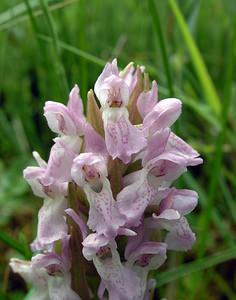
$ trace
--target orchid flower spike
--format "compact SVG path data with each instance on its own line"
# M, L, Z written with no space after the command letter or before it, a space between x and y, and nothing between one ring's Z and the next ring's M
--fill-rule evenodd
M38 166L27 167L24 171L24 177L35 195L43 199L43 204L38 213L38 222L36 238L31 245L33 255L31 261L24 261L14 258L9 261L13 271L19 274L35 288L31 299L52 300L91 300L97 296L99 300L151 300L154 293L155 281L151 276L167 261L167 251L186 251L191 249L196 239L186 216L197 206L198 198L197 192L186 189L175 189L174 183L188 168L202 163L199 153L173 132L171 127L180 116L182 109L182 102L175 98L158 100L158 86L155 80L150 84L144 67L135 67L134 63L128 64L124 70L119 70L116 59L106 64L95 84L95 96L91 89L88 94L87 118L83 115L84 109L77 84L71 91L67 105L50 101L46 102L44 112L49 128L57 135L54 139L48 160L43 160L37 152L33 153Z

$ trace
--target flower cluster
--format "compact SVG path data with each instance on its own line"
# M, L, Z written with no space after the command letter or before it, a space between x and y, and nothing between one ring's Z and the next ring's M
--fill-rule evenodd
M94 90L100 105L96 102L92 89L88 94L87 119L83 113L83 106L77 85L71 90L67 106L51 101L46 102L44 112L49 128L59 136L55 138L47 163L34 151L34 156L38 164L38 167L27 167L24 171L24 176L32 188L34 194L44 199L44 203L38 214L38 223L37 236L31 246L35 254L29 262L13 258L10 263L13 271L21 274L25 280L31 282L36 288L32 299L86 299L93 298L95 293L96 279L92 289L88 284L88 277L99 278L97 293L99 299L122 300L136 300L151 299L151 294L155 285L149 275L151 270L155 270L165 262L167 250L185 251L191 248L195 240L195 236L190 227L185 216L193 210L197 204L198 197L196 192L190 190L171 187L172 183L190 166L199 165L202 160L194 149L171 131L170 127L181 114L181 101L174 98L157 101L157 84L154 80L150 88L148 77L143 67L136 67L131 63L119 73L116 59L107 64L96 82Z

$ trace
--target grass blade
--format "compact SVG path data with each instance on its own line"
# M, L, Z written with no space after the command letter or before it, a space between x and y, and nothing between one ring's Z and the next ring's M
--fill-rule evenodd
M161 273L156 276L157 286L158 287L168 283L174 280L176 280L196 272L202 271L213 267L217 265L236 258L236 247L233 247L229 249L210 256L199 259L193 262L187 263L180 266L171 270L167 271Z
M175 0L168 0L173 13L175 15L179 28L187 47L192 60L192 62L199 80L202 86L203 91L208 102L213 111L218 114L221 112L221 103L215 88L201 55L191 34L184 18Z
M231 43L229 48L227 57L228 59L226 67L225 85L224 96L225 102L223 106L221 121L221 130L217 138L216 145L216 151L212 165L211 170L212 170L210 178L208 196L208 200L206 208L201 216L200 221L200 225L203 230L203 233L200 238L199 251L199 255L200 257L204 255L206 248L206 242L208 233L208 229L210 224L212 214L212 210L215 198L217 191L217 186L219 177L221 173L222 164L223 156L223 148L226 136L228 114L231 103L232 97L232 84L234 72L234 56L236 48L236 17L233 26L234 30L232 33Z
M226 224L222 219L222 218L216 208L214 208L212 212L212 218L215 225L218 229L224 239L225 243L229 246L231 246L235 245L235 242L234 235L231 234L230 230ZM204 210L205 210L208 201L208 197L206 193L191 174L187 173L183 175L183 179L189 188L190 188L197 191L199 195L199 199L200 203Z
M171 74L170 70L169 61L167 56L167 52L166 45L161 26L161 23L157 8L156 7L154 0L150 0L148 1L149 7L149 11L152 18L153 26L155 30L157 37L159 41L161 51L166 75L167 79L168 86L169 92L169 97L173 97L174 96L174 92Z
M17 24L28 20L29 16L27 13L28 8L27 7L24 3L20 3L5 11L1 13L0 14L0 30L7 30L17 25ZM49 1L49 8L50 10L54 10L62 8L77 1L79 0L67 0L59 2L58 2L54 0ZM43 14L43 12L38 6L38 1L32 1L32 0L29 2L33 12L34 16L39 16Z
M63 94L67 95L69 91L69 85L66 77L66 73L62 62L61 57L59 42L57 33L53 19L50 11L49 8L47 0L40 0L41 7L48 24L49 29L52 40L55 56L55 61L56 69L58 76L62 83L63 84L59 86L62 86L62 90Z
M83 58L88 61L93 63L99 66L105 66L106 62L106 61L99 58L85 51L79 49L73 46L68 44L61 41L59 41L59 46L63 49L68 51L78 56ZM52 38L51 38L48 36L42 34L38 34L38 37L42 40L49 43L52 43Z
M31 254L28 248L29 247L24 244L19 242L12 238L11 236L4 232L0 232L0 241L2 242L11 248L15 250L19 253L23 255L26 259L29 259L31 256Z

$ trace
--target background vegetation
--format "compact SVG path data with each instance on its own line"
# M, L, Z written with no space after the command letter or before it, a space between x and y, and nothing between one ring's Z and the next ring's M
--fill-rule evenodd
M236 117L236 87L234 66L236 62L236 0L181 0L122 0L118 1L100 0L20 0L1 0L0 7L0 219L0 299L23 299L27 293L26 285L19 277L11 273L7 265L10 257L15 256L26 258L31 257L28 245L34 238L37 218L37 212L42 203L41 199L35 198L22 178L22 169L33 163L31 153L35 149L47 160L52 137L42 113L45 100L54 100L66 103L69 89L77 82L80 86L84 102L86 102L86 91L93 87L96 77L100 73L105 61L117 57L122 68L130 61L146 66L152 78L159 82L159 99L171 96L179 97L184 102L182 118L177 123L175 131L197 149L203 156L205 163L184 175L177 185L197 190L200 197L199 206L189 218L198 238L193 250L186 253L171 254L167 263L156 274L159 296L168 298L169 300L236 299L236 247L235 240L236 218Z

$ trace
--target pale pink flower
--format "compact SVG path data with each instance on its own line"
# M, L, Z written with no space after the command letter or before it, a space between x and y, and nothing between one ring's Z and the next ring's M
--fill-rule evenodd
M119 212L112 194L110 183L107 176L106 162L103 157L92 153L83 153L76 157L71 171L72 177L77 184L83 188L85 192L90 206L89 211L88 227L99 234L104 234L108 236L116 236L120 227L125 223L124 219Z
M125 80L120 78L116 60L113 60L112 63L107 63L103 71L99 77L95 85L95 92L100 102L102 109L102 115L104 124L105 136L105 140L108 152L112 157L113 159L117 158L121 159L125 163L129 163L133 154L137 153L145 147L146 141L141 130L132 125L129 120L129 114L126 106L128 103L130 95L130 90Z

